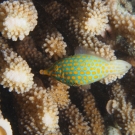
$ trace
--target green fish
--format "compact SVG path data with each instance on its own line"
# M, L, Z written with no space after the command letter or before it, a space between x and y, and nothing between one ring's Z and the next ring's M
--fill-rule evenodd
M128 71L131 67L131 65L127 62L122 60L118 60L110 61L104 59L97 56L86 54L76 54L76 55L65 58L57 62L48 69L46 70L40 70L40 74L47 75L52 77L63 83L64 83L70 86L78 86L87 85L100 80L108 76L109 75L122 74Z

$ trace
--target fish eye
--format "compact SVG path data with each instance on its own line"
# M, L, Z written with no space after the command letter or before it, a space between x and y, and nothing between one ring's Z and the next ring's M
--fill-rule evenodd
M125 67L128 68L128 66Z

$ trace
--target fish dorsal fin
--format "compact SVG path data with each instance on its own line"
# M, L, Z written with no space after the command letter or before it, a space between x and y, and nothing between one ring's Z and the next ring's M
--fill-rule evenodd
M80 54L91 54L89 55L93 54L94 56L94 51L88 48L86 48L82 46L77 46L79 47L76 47L75 51L75 55Z
M86 54L98 57L101 59L108 61L110 60L106 60L108 59L102 57L99 55L95 54L94 50L89 48L86 48L82 46L77 46L79 47L76 47L75 51L75 55L84 54Z

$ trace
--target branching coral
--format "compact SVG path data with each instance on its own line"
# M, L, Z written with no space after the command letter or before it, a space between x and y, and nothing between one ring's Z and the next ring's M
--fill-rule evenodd
M0 46L1 50L8 48L8 44L6 42L6 40L5 40L0 37ZM6 66L6 63L3 58L2 53L0 50L0 68L1 70L3 66L4 67L5 64ZM4 44L4 42L5 42L5 43Z
M120 0L121 6L125 7L126 10L130 13L134 12L133 11L133 8L131 2L127 0Z
M32 89L28 92L20 95L16 95L16 97L20 111L18 111L19 118L20 122L19 121L21 130L24 131L20 134L26 133L24 134L36 134L40 135L42 134L47 135L53 133L57 133L58 131L59 126L58 125L58 110L57 106L53 101L51 97L47 94L46 89L45 89L41 87L37 87L36 84L34 84ZM25 101L25 105L24 103Z
M107 106L107 110L108 108L109 113L113 115L118 125L117 128L121 129L121 132L125 134L126 135L134 135L135 133L135 128L134 130L135 122L135 108L134 110L131 104L131 102L127 102L126 99L126 95L123 88L122 87L119 83L115 83L117 84L113 85L112 90L112 98L114 99L109 100Z
M70 122L69 130L70 134L74 135L78 134L76 135L83 135L81 134L86 135L92 135L90 131L90 127L89 127L87 122L83 120L85 119L84 118L80 112L79 114L79 111L76 107L75 105L70 105L66 110L65 112L67 116L68 118L69 116ZM79 131L78 129L79 127Z
M6 62L5 61L5 65L3 65L0 73L1 77L0 78L0 84L4 86L2 87L9 87L9 91L13 91L13 90L17 92L18 93L22 93L28 91L32 88L33 82L33 76L34 76L31 72L31 70L27 64L28 63L24 60L14 52L12 51L13 50L8 48L4 50L1 50L3 57L3 58Z
M51 65L51 62L48 57L47 57L41 52L37 50L39 49L37 49L33 39L31 37L27 37L22 41L16 41L18 42L14 43L15 45L15 49L18 54L22 56L21 57L27 61L29 65L30 64L33 68L40 68L38 69L49 67L47 66Z
M2 115L2 113L0 110L0 134L3 135L12 135L13 133L12 134L12 129L10 123L7 119L4 119Z
M104 129L105 129L103 122L104 122L103 119L98 110L96 107L94 98L91 93L90 94L89 92L85 94L83 103L84 107L84 111L86 114L86 118L87 116L88 121L90 121L90 125L91 129L90 132L91 130L92 135L98 135L96 134L100 135L104 135L105 131Z
M133 13L134 10L127 0L50 0L38 0L40 1L22 0L15 1L13 0L9 0L0 3L0 31L2 36L8 40L0 38L0 81L1 87L8 87L10 91L16 91L11 93L6 89L2 90L3 95L9 94L14 101L12 107L16 109L17 114L16 119L19 128L19 132L17 135L68 135L104 135L108 129L108 134L126 134L134 135L135 117L133 106L130 104L135 102L134 97L134 74L135 76L134 68L135 62L133 57L134 55L134 39L135 19ZM117 74L110 75L99 81L105 84L97 83L91 84L91 91L90 89L83 91L73 86L70 87L55 80L49 80L48 76L41 76L38 71L43 68L48 70L56 60L76 54L75 48L79 46L84 47L91 56L95 55L108 62L112 63L118 58L130 62L133 66L132 70L124 77L125 72L119 75ZM60 70L57 75L62 77L65 75L71 74L72 69L68 69L72 63L67 63L57 67L53 71L64 67L70 71L63 75L63 70ZM105 105L109 98L108 91L111 85L113 85L112 97L107 104L107 110L109 114L106 113ZM123 89L128 91L131 90L133 96L131 98L133 102L130 103L127 99ZM119 84L108 84L111 82L115 81L118 77L123 83L124 89ZM97 66L95 61L91 64L96 65L94 69L100 75L100 71L96 70ZM115 67L120 71L119 67L120 63L115 63ZM82 67L82 61L80 61L79 69L80 68L86 69ZM108 72L103 67L102 69L103 73ZM9 106L5 101L3 106ZM132 82L130 87L126 83ZM38 25L37 22L37 10L38 12ZM12 42L18 39L22 41ZM114 71L114 67L108 67ZM4 99L9 101L9 97ZM110 126L116 128L107 128ZM130 45L126 41L130 41ZM114 116L114 120L110 115ZM73 64L79 63L78 61ZM75 79L73 75L72 79Z
M124 78L123 77L127 72L128 71L125 72L121 74L115 74L109 75L106 77L100 80L100 82L104 84L108 84L113 82L117 80L118 79Z
M130 43L130 44L135 45L135 32L134 28L135 30L135 25L134 20L135 22L135 16L129 13L130 12L120 5L121 4L120 2L122 1L118 0L108 0L108 4L110 8L111 13L110 18L110 19L115 31L117 31L118 34L122 35L122 36L127 38Z
M90 36L99 35L104 35L104 33L108 27L107 22L108 24L108 19L109 9L105 2L98 1L94 0L96 1L88 1L88 3L83 1L81 1L81 6L75 11L79 11L78 12L75 16L72 16L69 22L70 28L71 29L76 33L78 33L85 36L85 35L89 34ZM75 28L72 28L73 27Z
M58 81L51 79L51 87L46 90L48 90L48 94L50 94L50 95L54 101L58 105L59 109L63 109L67 107L68 106L70 102L68 90L67 89L71 88L65 84L62 83Z
M14 41L16 41L18 37L21 40L23 40L24 37L29 34L30 31L33 31L34 28L37 24L37 12L32 2L22 1L6 1L0 4L0 30L3 36Z
M49 14L51 15L53 20L59 19L64 17L67 16L68 12L67 8L63 5L59 3L56 1L52 1L52 2L45 6L45 11Z
M64 58L62 57L66 55L66 51L65 49L67 45L66 44L63 40L64 39L62 35L58 32L54 32L50 34L48 32L46 39L45 37L45 42L42 47L45 51L47 53L48 53L50 58L55 57L53 58L57 60L59 58Z
M86 37L79 37L78 35L79 45L81 46L85 46L83 47L87 48L92 52L98 56L99 56L106 59L112 61L110 60L115 60L116 58L115 53L114 55L114 50L112 50L110 45L106 45L106 44L100 41L95 37L89 37L89 35Z

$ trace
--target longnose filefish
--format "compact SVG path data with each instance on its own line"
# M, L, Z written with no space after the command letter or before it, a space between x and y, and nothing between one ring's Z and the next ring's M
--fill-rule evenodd
M87 85L100 80L108 76L109 75L121 74L127 72L131 67L131 66L128 62L121 60L108 61L104 59L97 56L86 54L76 54L76 55L65 58L57 62L49 68L45 70L40 70L40 74L47 75L52 77L63 83L64 83L70 86L76 86Z

